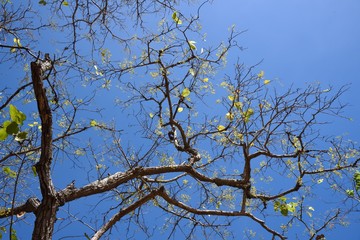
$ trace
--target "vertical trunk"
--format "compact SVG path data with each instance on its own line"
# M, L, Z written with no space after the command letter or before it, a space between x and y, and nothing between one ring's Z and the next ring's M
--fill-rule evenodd
M41 120L42 127L41 146L41 153L39 161L36 165L36 169L38 174L41 192L42 194L42 201L36 213L36 219L33 232L32 239L37 240L45 239L47 240L52 239L53 230L56 219L56 214L59 204L56 197L56 192L51 177L52 147L52 114L43 84L43 78L44 72L51 69L53 64L48 60L43 61L39 59L37 61L31 63L32 78L33 86L38 108L38 110Z

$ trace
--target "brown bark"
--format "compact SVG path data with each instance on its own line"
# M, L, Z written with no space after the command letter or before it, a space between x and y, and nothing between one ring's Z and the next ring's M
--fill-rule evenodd
M33 240L52 239L53 230L56 219L56 214L59 204L56 197L56 192L52 182L51 176L52 148L52 114L43 84L43 78L44 72L51 69L52 67L51 61L47 60L44 61L38 60L31 63L32 81L37 104L42 126L41 147L41 153L39 161L36 165L36 169L38 174L42 196L42 201L35 213L36 217L32 238Z

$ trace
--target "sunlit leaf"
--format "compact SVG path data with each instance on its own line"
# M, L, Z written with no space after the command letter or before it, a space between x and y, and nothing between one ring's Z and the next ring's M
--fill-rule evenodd
M153 118L154 116L154 114L153 113L149 113L150 118Z
M257 78L260 79L264 77L264 72L262 69L258 75L257 73Z
M37 175L37 171L35 166L32 166L32 171L34 176L36 177Z
M150 75L154 78L158 76L160 74L157 72L150 72Z
M15 122L20 125L22 125L24 120L26 119L26 115L20 111L13 105L11 103L10 108L10 114L11 120Z
M183 89L183 90L181 94L182 98L183 96L184 98L189 96L191 92L190 91L188 88L187 88Z
M94 65L95 70L95 74L99 76L103 76L103 73L100 71L99 70L97 66L98 65Z
M354 190L348 190L350 189L346 190L346 194L351 197L354 197Z
M3 172L7 175L12 178L15 178L17 174L16 173L15 171L11 170L11 168L9 167L3 167Z
M66 1L65 1L61 4L64 6L69 6L69 3Z
M270 80L264 80L264 83L265 85L270 83Z
M8 134L6 131L6 128L0 128L0 141L3 141L7 138Z
M22 141L26 139L27 138L27 134L29 133L25 132L20 132L16 135L15 140L16 141Z
M28 126L33 127L38 125L38 122L35 121L35 122L28 124Z
M98 124L95 120L91 120L90 122L90 126L94 127L98 125Z
M181 25L182 23L182 22L179 18L177 14L177 12L173 12L172 17L172 18L176 24Z
M355 187L357 191L360 190L360 172L358 171L356 171L354 175L354 178L353 178L355 182Z
M243 104L240 102L235 102L234 105L236 108L240 110L242 108Z
M245 122L249 122L250 118L254 113L254 110L251 108L247 109L243 114L244 120Z
M20 39L18 38L14 38L13 40L15 44L19 47L21 47L22 46L20 42Z
M208 78L204 78L203 81L204 82L208 82L210 80Z
M195 76L195 70L192 68L191 69L190 67L189 72L192 76Z
M230 101L234 101L235 99L236 98L232 95L229 95L228 98Z
M179 113L183 111L183 108L181 107L179 107L177 111L179 112Z
M225 126L221 125L220 125L217 127L218 131L224 131L225 130Z
M234 119L234 114L230 112L229 111L226 115L226 118L231 121Z
M296 210L297 205L298 207L298 203L294 202L291 202L287 204L287 207L288 211L294 213Z
M317 180L317 183L320 184L322 183L324 179L321 179Z
M189 45L192 50L196 50L196 44L195 46L196 42L194 41L188 41Z

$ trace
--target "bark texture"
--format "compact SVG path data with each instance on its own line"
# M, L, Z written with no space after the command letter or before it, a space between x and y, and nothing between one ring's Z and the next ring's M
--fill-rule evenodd
M38 111L40 116L42 129L41 144L41 153L39 161L35 165L39 180L42 197L41 203L36 211L35 210L36 218L32 238L33 240L52 239L53 230L56 219L56 213L60 202L57 200L56 193L51 177L52 147L52 115L48 100L46 95L46 91L43 84L44 77L44 73L52 68L52 64L50 60L43 61L39 59L35 62L31 62L32 79L33 87L37 103Z

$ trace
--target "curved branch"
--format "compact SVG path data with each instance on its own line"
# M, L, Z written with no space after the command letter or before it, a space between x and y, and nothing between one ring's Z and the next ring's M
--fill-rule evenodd
M164 192L164 187L159 187L161 188L152 191L147 195L141 198L137 201L127 207L122 209L117 213L106 223L97 231L91 239L92 240L96 240L100 239L107 230L108 230L117 222L124 216L128 214L144 204L150 200L155 198L157 196L162 192Z

